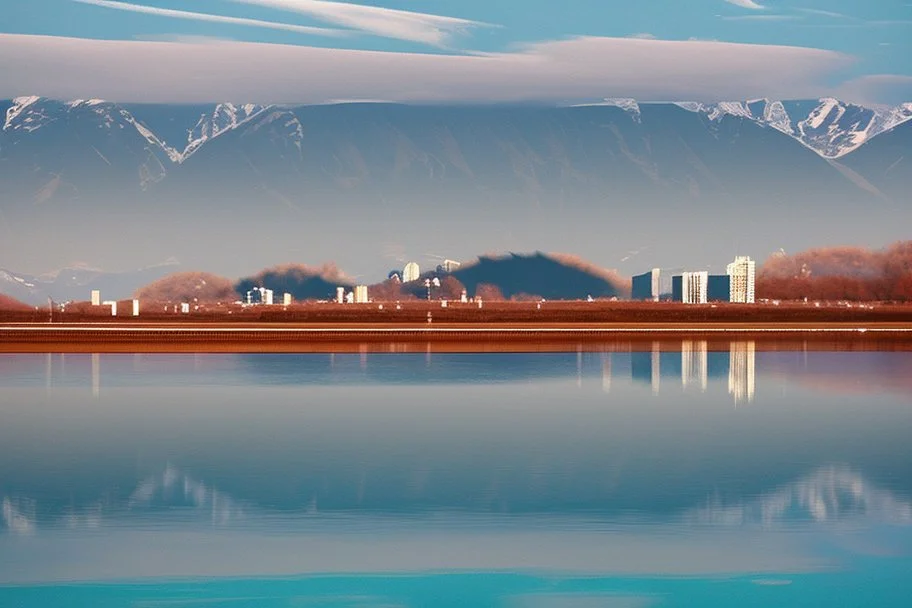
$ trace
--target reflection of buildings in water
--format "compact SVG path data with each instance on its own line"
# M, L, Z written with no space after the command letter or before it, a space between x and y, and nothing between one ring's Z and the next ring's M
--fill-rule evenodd
M660 342L654 341L651 345L650 351L637 351L631 352L631 376L634 381L650 385L654 395L659 395L662 377L680 378L682 373L682 355L676 351L663 353Z
M609 393L611 388L612 372L612 361L610 352L602 355L602 388L605 393Z
M890 491L875 487L858 473L845 466L828 466L820 469L803 479L787 484L752 501L738 504L726 505L716 498L711 499L707 505L685 514L686 520L717 525L739 525L750 524L769 525L803 521L823 523L854 518L862 518L889 524L912 524L912 504L898 498Z
M94 352L91 356L92 384L92 392L94 397L100 397L100 355Z
M578 345L577 356L577 387L580 388L582 387L582 351Z
M660 389L660 383L662 367L661 364L661 355L659 342L652 342L650 351L634 351L630 353L631 361L631 376L634 381L643 383L651 386L653 394L658 394Z
M736 404L745 401L752 402L755 390L755 341L743 341L741 342L731 342L730 347L729 380L728 379L729 392L733 397Z
M681 376L682 384L685 389L692 384L696 384L700 386L701 391L706 391L708 383L708 344L706 340L694 341L682 341L681 348Z

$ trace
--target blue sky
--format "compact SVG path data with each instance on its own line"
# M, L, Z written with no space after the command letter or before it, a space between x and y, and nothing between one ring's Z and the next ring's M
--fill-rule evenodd
M433 57L477 58L492 53L522 63L535 48L553 63L543 74L557 74L550 89L524 82L520 73L511 92L493 92L493 99L542 98L569 101L605 96L648 96L672 98L706 91L707 99L744 92L746 96L798 97L832 94L869 102L894 102L912 98L912 0L644 0L640 2L607 0L363 0L344 2L313 0L32 0L6 3L0 27L0 53L24 58L46 36L87 39L83 44L59 45L22 65L38 71L29 79L14 68L0 69L5 84L0 94L30 94L26 89L55 79L54 53L60 53L59 66L85 57L79 64L86 86L98 80L99 89L125 94L103 78L128 69L114 55L137 53L135 61L161 64L160 47L134 43L184 44L197 70L220 54L200 51L199 46L231 45L230 58L262 53L274 60L276 53L243 43L264 43L297 47L396 53L390 77L407 79L412 67L402 53L419 53ZM485 99L485 82L510 78L516 64L504 62L481 78L476 71L481 62L444 62L442 73L466 85L466 96ZM302 51L283 55L282 61L298 67L346 56L348 74L355 78L376 67L376 63L359 63L366 55L310 55ZM694 83L706 76L704 90L671 83L662 88L663 66L678 65L680 48L695 54L682 53L700 66L679 64ZM357 93L353 97L390 97L391 88L365 86L362 95L350 87L325 86L325 95ZM446 99L454 93L422 80L420 88L402 99ZM566 74L579 62L593 84L602 75L605 87L567 86ZM174 73L174 98L198 98L204 91L191 91L188 74ZM313 91L296 100L297 92L288 89L285 101L319 101ZM630 48L639 59L626 72L617 65L627 60ZM121 45L91 47L89 41L119 40ZM630 71L654 80L653 87L630 75ZM642 38L640 47L616 41ZM63 94L68 90L62 85L45 92ZM677 41L685 46L661 46L660 41ZM565 99L552 91L560 88L568 90ZM730 83L721 82L719 73L726 73ZM781 82L775 79L777 69L783 72ZM237 94L251 93L237 86ZM591 44L572 44L585 39Z

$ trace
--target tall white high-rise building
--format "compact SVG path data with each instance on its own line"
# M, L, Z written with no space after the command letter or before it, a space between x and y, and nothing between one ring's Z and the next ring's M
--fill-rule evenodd
M344 303L345 299L345 288L340 286L341 287L337 287L336 292L336 302L340 304Z
M736 256L734 261L727 265L727 273L730 278L730 301L740 303L755 303L755 263L749 256Z
M354 303L368 303L368 287L365 285L359 285L354 288Z
M697 271L695 272L682 272L682 302L692 304L707 304L708 276L708 271Z
M418 264L414 262L409 262L404 267L402 279L403 283L419 280L418 279L420 276L420 269Z
M91 306L101 306L101 299L100 290L91 290Z
M293 294L285 292L283 296L283 305L286 307L291 305L293 300L292 295Z

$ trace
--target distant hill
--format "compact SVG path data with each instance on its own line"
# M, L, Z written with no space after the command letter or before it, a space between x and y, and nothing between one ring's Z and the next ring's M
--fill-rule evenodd
M231 302L236 300L236 295L233 280L205 272L181 272L169 275L138 290L135 296L141 300L150 300L160 302Z
M289 264L266 269L250 277L244 278L236 283L235 290L240 297L244 296L248 290L258 287L274 290L277 303L284 293L290 293L295 300L320 299L329 299L334 297L338 286L349 288L353 285L353 281L331 262L318 267L313 267L300 264Z
M7 295L0 294L0 311L26 311L31 310L34 308Z
M629 285L617 275L573 256L562 254L546 254L540 252L527 255L517 254L495 257L480 257L476 262L462 266L451 274L464 285L470 296L475 296L480 287L495 288L507 299L525 296L536 296L554 300L563 299L584 299L590 295L594 298L623 297L629 294Z

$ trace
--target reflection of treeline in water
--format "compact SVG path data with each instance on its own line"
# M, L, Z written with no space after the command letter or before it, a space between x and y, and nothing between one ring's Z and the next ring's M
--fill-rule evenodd
M792 255L775 254L766 261L758 273L756 289L759 298L794 300L806 298L814 300L897 301L912 301L912 241L904 241L881 250L850 247L818 248Z

